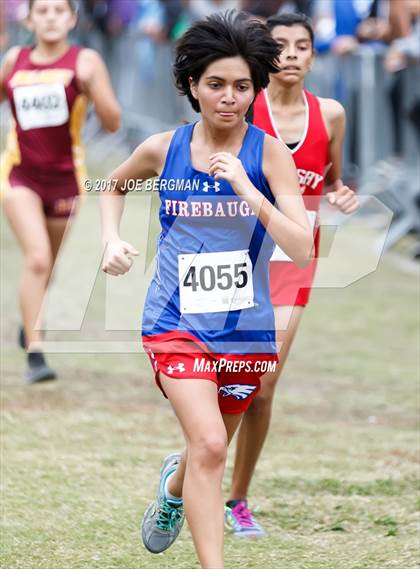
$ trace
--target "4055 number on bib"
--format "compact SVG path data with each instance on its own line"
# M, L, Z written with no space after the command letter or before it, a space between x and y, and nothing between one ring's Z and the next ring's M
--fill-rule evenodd
M246 309L254 306L254 295L252 275L252 263L249 257L248 250L192 254L182 254L178 256L180 303L180 309L183 314L219 312Z

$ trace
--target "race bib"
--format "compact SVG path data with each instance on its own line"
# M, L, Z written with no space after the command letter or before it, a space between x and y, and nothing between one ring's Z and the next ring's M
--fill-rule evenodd
M292 260L277 244L270 260L273 261L284 261L291 262ZM315 226L316 218L318 213L315 211L306 210L307 215L310 226L313 232Z
M65 124L69 118L69 110L64 85L60 83L54 84L42 84L16 87L13 91L17 117L20 127L24 130L39 128L59 126Z
M178 256L180 303L180 310L182 314L205 313L230 311L250 308L254 306L254 295L252 275L252 264L247 250L194 254L182 254Z

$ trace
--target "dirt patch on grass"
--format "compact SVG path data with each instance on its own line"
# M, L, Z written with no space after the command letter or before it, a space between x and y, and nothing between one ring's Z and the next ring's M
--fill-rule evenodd
M4 411L19 413L29 411L39 412L56 411L70 411L78 408L87 411L94 409L111 411L117 413L127 413L143 411L147 408L159 406L160 396L151 378L144 375L125 373L122 378L113 373L80 370L75 368L74 372L62 374L58 380L42 384L30 385L23 384L22 379L16 372L6 371L1 393L2 407Z

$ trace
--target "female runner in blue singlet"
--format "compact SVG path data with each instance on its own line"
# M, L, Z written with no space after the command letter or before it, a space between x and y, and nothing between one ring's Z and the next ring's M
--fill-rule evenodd
M139 146L132 156L111 174L113 190L102 197L103 240L106 247L102 269L110 275L122 275L130 269L136 249L119 237L119 225L123 210L123 194L127 181L159 177L161 235L158 246L156 271L146 298L143 319L143 343L152 363L157 383L170 402L181 425L186 441L186 451L166 457L162 468L157 499L145 512L142 527L142 540L151 553L163 552L174 542L182 527L185 511L202 568L223 568L223 514L222 481L228 444L244 412L259 389L259 378L276 360L274 322L268 287L268 263L276 242L298 265L305 266L311 259L312 233L308 223L292 158L284 144L245 122L245 116L257 93L268 84L269 74L277 71L278 47L264 25L240 13L231 12L224 15L214 15L193 25L182 37L177 47L175 70L177 86L202 116L197 123L152 136Z

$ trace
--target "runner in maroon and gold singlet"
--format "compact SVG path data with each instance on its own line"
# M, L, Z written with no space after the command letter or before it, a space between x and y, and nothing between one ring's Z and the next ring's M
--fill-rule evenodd
M28 383L55 378L56 374L46 363L41 351L40 332L35 329L52 269L70 217L77 210L77 198L82 188L85 176L83 148L81 142L81 132L88 103L92 101L103 128L111 132L119 128L120 112L105 65L96 51L68 45L68 34L77 22L74 0L29 0L28 26L35 34L35 47L12 47L5 55L0 71L0 100L9 99L13 116L11 129L8 136L6 149L1 158L2 195L5 214L24 254L24 268L20 289L20 302L23 324L19 342L28 350L28 369L25 376Z
M10 102L14 119L7 146L7 150L2 157L2 167L3 187L6 194L10 189L26 186L38 195L42 201L45 215L52 218L68 217L72 210L75 198L82 189L84 173L83 151L80 138L88 100L78 83L76 66L82 48L78 46L70 46L63 55L49 65L34 63L32 58L33 47L21 47L14 65L4 82L7 96Z
M270 294L275 314L279 351L279 363L275 371L264 375L261 382L262 387L245 414L239 431L231 493L226 510L226 523L236 536L260 537L264 534L263 528L257 523L248 506L246 500L250 483L269 428L274 390L282 370L309 297L316 268L319 249L319 232L316 228L316 220L327 171L332 191L327 194L328 201L342 213L351 213L357 209L358 201L353 191L342 183L341 176L341 155L345 129L345 111L337 101L330 99L320 99L304 89L304 77L311 69L314 59L313 41L314 37L310 21L307 17L299 14L286 14L269 18L267 24L274 38L281 47L280 72L270 76L270 83L267 89L258 95L253 108L253 123L274 137L284 141L291 151L299 177L300 186L309 219L315 231L315 258L308 267L298 268L278 247L270 264Z

